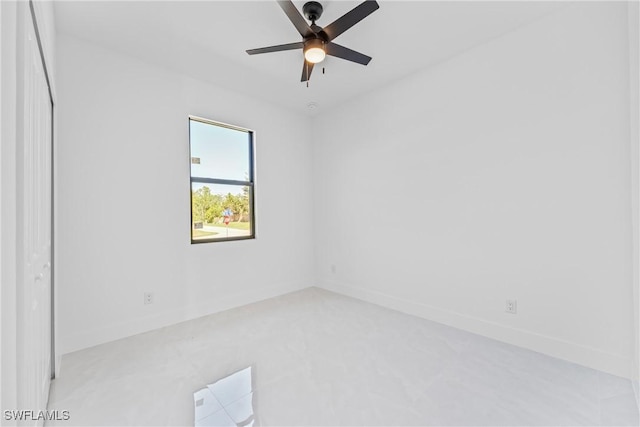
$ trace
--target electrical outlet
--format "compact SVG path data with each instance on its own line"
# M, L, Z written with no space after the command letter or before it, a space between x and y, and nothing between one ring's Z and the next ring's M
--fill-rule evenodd
M153 293L149 292L145 292L144 295L144 303L145 305L152 304L153 302Z
M506 300L506 304L505 311L508 313L512 314L516 314L517 312L517 300L508 300L510 299Z

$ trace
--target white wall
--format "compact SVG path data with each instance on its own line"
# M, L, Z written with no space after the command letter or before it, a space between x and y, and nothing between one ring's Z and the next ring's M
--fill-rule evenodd
M321 286L619 375L630 376L633 337L632 307L627 14L625 3L583 3L570 6L529 25L318 117L314 145L317 281ZM518 315L505 314L505 299L518 300Z
M633 256L632 263L633 267L634 315L633 321L634 329L634 354L632 366L633 370L632 375L634 389L639 408L640 408L640 391L638 386L640 377L640 107L640 32L640 4L636 2L628 2L629 59L630 119L630 154L632 178L631 192L632 204L633 248Z
M0 195L0 267L0 408L15 408L17 403L17 356L16 352L17 342L16 255L16 188L17 184L16 167L16 107L17 97L16 90L17 82L16 69L17 53L16 49L17 37L17 6L15 2L0 2ZM3 417L2 425L6 424Z
M59 130L58 165L58 236L59 346L64 353L312 285L313 267L312 239L311 158L309 119L233 92L229 88L215 87L73 38L58 36ZM256 130L256 240L190 245L190 236L188 115L191 114ZM143 305L143 292L154 292L154 304Z

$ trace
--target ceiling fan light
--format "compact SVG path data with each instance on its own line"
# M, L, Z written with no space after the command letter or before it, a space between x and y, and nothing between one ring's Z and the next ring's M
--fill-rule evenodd
M315 64L320 62L324 60L326 55L325 51L321 48L311 48L306 51L305 52L305 59L310 62Z
M317 39L314 39L306 41L304 49L304 55L306 60L311 63L318 63L324 60L326 55L324 48L324 44L321 40Z

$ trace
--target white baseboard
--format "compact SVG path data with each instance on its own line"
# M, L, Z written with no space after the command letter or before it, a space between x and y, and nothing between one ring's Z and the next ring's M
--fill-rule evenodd
M631 378L631 360L623 357L594 348L525 330L514 328L479 318L413 301L403 299L375 291L351 285L347 285L329 281L324 281L318 287L423 318L507 343L521 347L618 376L627 378Z
M309 286L297 282L260 288L247 292L200 302L196 305L182 307L143 317L123 322L114 323L105 328L97 330L86 330L65 339L61 351L62 355L134 335L227 310L285 294L307 288ZM56 365L60 367L60 361Z
M631 360L590 347L525 330L513 328L483 319L412 301L355 286L323 281L318 287L450 326L555 357L622 377L631 378ZM120 323L98 330L85 331L69 338L62 354L68 353L123 338L189 320L278 296L303 289L307 286L297 283L267 287L210 301L202 302L194 306L184 307ZM57 360L57 372L62 362Z

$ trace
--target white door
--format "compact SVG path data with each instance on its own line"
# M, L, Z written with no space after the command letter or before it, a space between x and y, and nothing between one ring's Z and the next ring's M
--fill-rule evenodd
M51 242L52 204L51 193L52 171L52 105L47 81L30 9L27 2L21 2L18 12L18 75L17 112L18 119L17 148L17 176L18 184L17 199L18 225L17 229L18 285L18 384L18 407L26 409L46 410L51 374Z

